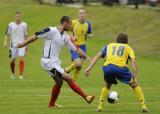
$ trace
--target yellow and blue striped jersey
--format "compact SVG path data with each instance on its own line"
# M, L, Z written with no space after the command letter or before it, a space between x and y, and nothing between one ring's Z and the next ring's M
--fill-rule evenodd
M85 44L86 40L87 34L91 34L92 31L90 23L87 21L84 23L80 23L78 19L76 19L72 21L72 23L71 30L73 35L76 39L74 43L77 45L81 45Z
M109 44L103 48L101 52L102 52L102 58L104 58L105 56L106 59L104 63L104 66L106 66L110 64L112 64L116 65L120 67L126 67L127 65L128 59L131 58L135 58L134 52L133 50L129 45L120 43L111 43Z

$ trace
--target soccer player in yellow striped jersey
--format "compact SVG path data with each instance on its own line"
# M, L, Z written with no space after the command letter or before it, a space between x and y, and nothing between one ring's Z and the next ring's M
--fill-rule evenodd
M103 68L105 85L102 89L99 102L98 108L96 111L100 112L103 110L105 101L112 84L117 84L117 80L121 81L122 82L131 86L135 92L137 96L139 101L142 108L142 112L148 112L148 110L146 106L143 94L141 89L137 81L137 69L135 57L133 49L127 44L128 42L128 37L126 33L120 33L117 37L117 43L111 43L104 47L92 60L88 67L85 71L86 76L88 76L93 67L100 58L105 58L105 60ZM131 72L127 66L128 60L130 60L132 65L133 73L131 73Z
M71 36L73 36L73 40L76 45L80 48L81 48L82 51L86 53L87 49L86 48L86 39L88 38L92 38L92 31L90 22L86 20L86 13L84 8L80 8L79 11L79 19L76 19L72 21L71 31L70 32ZM76 80L80 72L83 62L84 59L80 57L80 55L74 51L71 50L70 52L71 54L71 59L73 62L72 64L67 67L66 67L65 71L68 72L72 71L73 70L74 70L73 79Z

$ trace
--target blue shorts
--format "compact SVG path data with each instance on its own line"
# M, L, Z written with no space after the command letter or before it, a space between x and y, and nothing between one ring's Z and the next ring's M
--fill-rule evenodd
M130 68L124 67L119 67L115 65L111 64L108 65L103 67L104 76L104 80L109 84L117 84L117 80L118 80L124 83L129 84L130 84L131 80L131 73L129 69Z
M78 58L81 58L79 54L76 52L71 50L70 52L71 54L71 60L73 61ZM86 45L84 44L82 45L77 46L81 49L82 49L82 51L86 53Z

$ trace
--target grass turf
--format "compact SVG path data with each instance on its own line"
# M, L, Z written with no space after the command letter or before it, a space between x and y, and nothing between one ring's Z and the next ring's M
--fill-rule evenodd
M104 83L103 80L101 67L103 63L103 60L99 61L88 78L84 77L83 71L88 62L85 63L77 83L88 93L96 96L96 99L90 106L81 98L69 89L69 88L65 83L58 99L58 103L66 107L60 109L48 110L47 105L50 97L50 93L53 82L42 69L40 65L40 59L43 41L39 40L30 46L25 58L25 80L19 80L17 77L18 68L16 67L16 80L10 80L10 73L8 57L8 49L4 49L2 44L0 48L0 87L0 114L70 114L96 114L95 109L97 108L100 91ZM159 80L160 70L159 72L160 64L159 62L160 58L160 37L159 29L160 25L159 20L160 16L158 10L144 9L137 10L120 7L87 7L88 17L92 22L95 38L88 42L88 54L92 56L96 54L104 45L111 41L113 41L117 34L122 31L126 31L129 35L130 39L130 43L136 51L139 71L138 79L144 93L148 106L151 111L150 114L160 114L159 103L159 86L160 88ZM1 29L0 36L1 36L0 43L3 44L3 37L8 23L14 19L14 13L18 10L22 11L23 16L23 20L27 22L29 26L29 33L30 35L39 30L50 25L57 25L61 16L64 15L70 15L74 18L76 18L77 9L64 7L41 5L35 0L11 0L13 1L6 0L2 0L0 6L1 14L0 24ZM109 113L110 114L140 114L141 110L133 91L126 85L119 83L119 86L113 86L112 90L116 90L120 94L120 99L118 103L114 105L106 104L103 114ZM61 55L64 68L70 63L69 50L64 49ZM94 48L94 51L90 50ZM16 65L18 65L18 60Z

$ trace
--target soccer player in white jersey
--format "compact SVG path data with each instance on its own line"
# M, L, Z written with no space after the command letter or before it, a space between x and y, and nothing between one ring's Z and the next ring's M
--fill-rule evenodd
M38 39L44 39L44 43L43 52L41 60L41 64L44 70L48 72L49 74L55 81L56 82L53 87L52 90L51 98L48 106L49 108L58 107L60 106L55 103L57 99L60 92L61 87L63 83L63 80L67 82L70 88L85 99L88 103L91 103L93 101L94 97L95 96L90 96L83 92L81 89L71 77L70 74L66 73L62 67L61 66L61 62L59 58L59 54L61 50L64 45L80 54L83 58L87 58L89 61L90 59L81 49L76 47L72 42L66 31L68 31L72 23L70 17L66 16L63 16L60 21L60 25L57 27L49 27L45 29L35 33L36 34L32 36L22 43L18 44L17 46L18 48L23 47L34 41Z
M26 47L20 48L15 48L15 47L18 43L22 43L25 39L28 34L27 28L27 24L24 22L22 22L21 18L21 14L20 12L16 12L15 21L16 22L10 22L8 26L6 31L6 35L4 41L4 45L5 49L7 46L7 42L10 36L10 39L11 37L10 44L9 54L10 60L11 75L11 79L14 79L15 67L15 59L18 55L19 59L19 79L23 79L24 62L24 58Z

